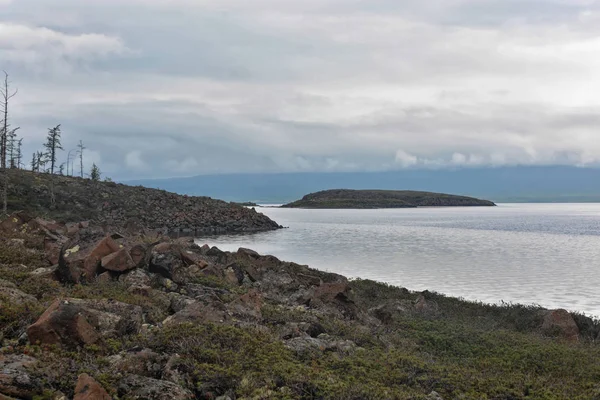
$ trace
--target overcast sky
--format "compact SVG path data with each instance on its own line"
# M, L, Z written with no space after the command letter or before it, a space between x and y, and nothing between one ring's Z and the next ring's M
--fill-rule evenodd
M48 127L62 123L64 150L73 149L80 138L88 148L86 163L97 162L104 173L116 179L180 176L214 173L264 171L350 171L492 165L537 164L600 165L600 1L586 0L67 0L0 0L0 68L8 71L19 92L12 105L11 124L21 127L27 155L42 146Z

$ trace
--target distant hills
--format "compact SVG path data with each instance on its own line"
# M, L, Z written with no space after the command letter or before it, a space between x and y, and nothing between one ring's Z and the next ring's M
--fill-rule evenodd
M409 170L385 172L307 173L283 173L202 175L186 178L129 181L125 183L163 189L182 194L207 196L228 201L266 203L287 203L303 197L305 194L334 188L365 189L410 190L452 193L491 200L497 202L600 202L600 169L556 166L547 167L516 167L482 168L447 170Z
M439 207L461 207L496 206L493 202L462 196L429 192L382 190L358 190L337 189L318 192L306 195L300 200L284 205L284 208L334 209L363 209L396 208Z

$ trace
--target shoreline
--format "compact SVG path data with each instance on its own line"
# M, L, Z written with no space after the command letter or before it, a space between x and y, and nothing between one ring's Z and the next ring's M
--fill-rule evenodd
M407 399L444 399L500 396L521 398L527 393L568 393L593 398L600 354L600 322L578 313L513 304L495 305L470 302L427 291L415 292L365 279L353 279L289 262L245 248L232 252L195 244L193 239L173 239L146 232L118 233L87 222L66 225L15 214L0 223L0 301L1 309L0 339L0 393L19 398L42 396L76 398L85 385L106 397L189 400L218 398L247 399L262 393L263 398L286 399L314 398L323 399ZM537 365L539 372L532 377L530 369Z

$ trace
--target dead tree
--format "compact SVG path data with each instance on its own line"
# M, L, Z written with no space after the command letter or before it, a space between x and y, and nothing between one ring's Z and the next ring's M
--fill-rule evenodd
M1 181L2 187L1 191L2 201L2 210L5 215L7 212L7 200L8 184L7 161L8 140L10 124L9 123L9 104L11 99L17 95L18 90L11 91L10 86L9 77L8 73L4 71L4 81L0 89L0 110L3 116L2 125L0 129L0 165L2 174Z

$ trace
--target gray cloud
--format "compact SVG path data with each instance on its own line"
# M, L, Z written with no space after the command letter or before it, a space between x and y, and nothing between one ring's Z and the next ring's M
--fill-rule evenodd
M12 124L21 126L27 153L40 148L48 127L63 123L65 149L73 148L81 138L88 148L87 165L97 161L105 173L115 178L156 177L226 172L375 170L517 164L600 165L600 142L595 140L600 124L600 3L592 0L431 0L407 2L388 0L313 0L297 1L185 0L92 0L86 1L0 0L0 68L8 69L20 93L13 106Z

